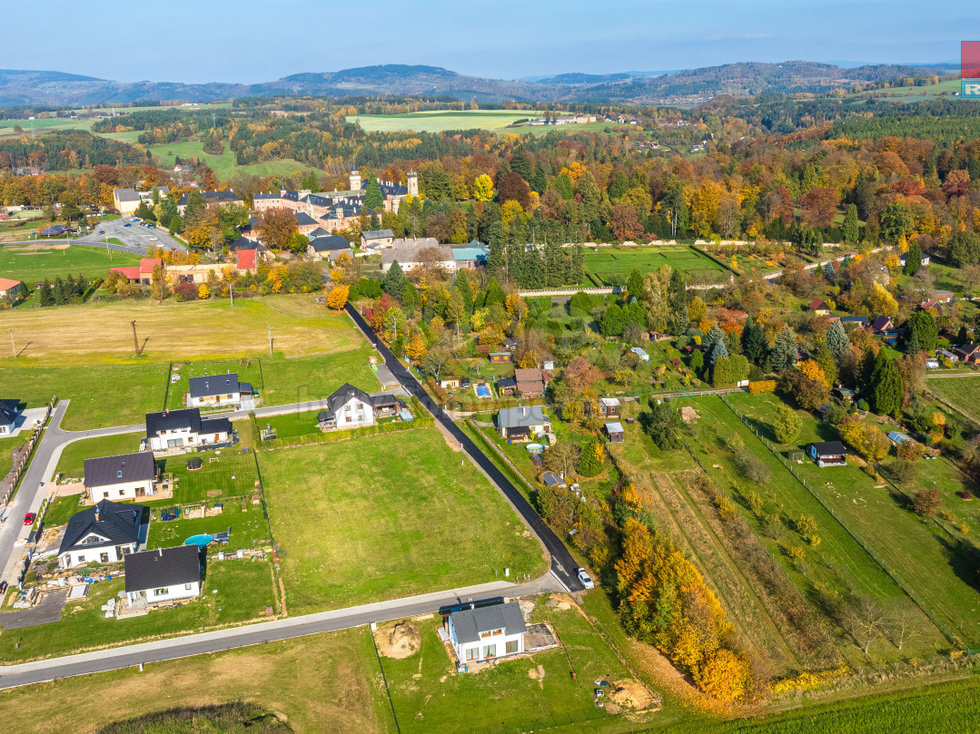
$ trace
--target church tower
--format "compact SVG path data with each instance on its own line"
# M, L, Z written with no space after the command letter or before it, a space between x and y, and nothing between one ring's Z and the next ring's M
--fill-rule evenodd
M407 192L409 196L416 198L419 196L418 181L418 176L416 172L412 171L407 173Z
M356 167L351 169L349 176L349 187L351 191L355 192L359 192L361 189L361 179L360 175Z

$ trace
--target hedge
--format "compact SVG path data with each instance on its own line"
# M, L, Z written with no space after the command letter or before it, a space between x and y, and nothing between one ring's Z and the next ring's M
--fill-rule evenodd
M760 381L753 381L749 383L749 394L755 395L765 393L771 393L775 391L776 387L776 380L762 380Z

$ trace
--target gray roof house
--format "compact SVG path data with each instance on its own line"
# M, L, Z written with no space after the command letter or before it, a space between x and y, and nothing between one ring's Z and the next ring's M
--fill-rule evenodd
M127 554L137 551L146 541L149 519L148 509L138 505L116 503L104 499L93 506L76 513L69 521L59 549L58 562L63 569L92 562L105 563L118 562Z
M402 270L407 272L423 265L421 257L422 253L427 250L433 250L436 256L435 264L449 271L455 270L455 261L452 247L447 245L440 245L435 238L427 237L414 239L395 239L390 247L382 251L382 269L385 273L391 266L393 262L397 261Z
M317 413L317 421L321 429L332 428L346 428L374 424L376 416L393 414L400 407L396 396L392 393L383 393L369 394L365 391L350 384L346 383L327 398L327 409Z
M156 477L156 467L153 455L149 452L84 459L84 481L87 488L151 480Z
M524 638L527 630L519 604L515 602L505 603L451 612L447 620L449 638L457 657L459 667L465 670L467 665L523 653L525 651Z
M503 408L499 410L497 418L498 429L504 439L528 439L533 435L551 432L551 422L545 415L542 406L520 406L512 408Z
M4 399L0 401L0 435L9 435L15 429L19 413L19 401L14 399Z
M131 603L140 596L150 603L192 597L200 594L201 576L200 547L192 544L158 549L133 554L125 556L125 591Z
M235 404L240 402L242 393L248 395L252 393L252 387L250 383L239 382L237 372L224 374L196 377L190 377L189 382L188 403L190 407L194 407Z

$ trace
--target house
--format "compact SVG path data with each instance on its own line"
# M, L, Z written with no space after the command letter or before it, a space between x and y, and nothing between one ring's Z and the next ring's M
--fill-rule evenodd
M201 192L205 199L206 205L223 205L232 204L243 205L244 203L241 197L230 190L223 190L221 191L207 191ZM190 198L191 194L185 194L177 201L177 206L178 214L183 217Z
M501 396L513 396L517 390L517 382L516 377L502 377L497 380L496 385L498 391Z
M815 462L821 468L829 466L842 466L846 464L846 456L847 450L843 443L839 441L831 441L827 442L817 442L811 443L806 446L806 452Z
M895 328L893 320L886 316L882 315L874 319L874 320L870 325L871 332L876 335L889 332L894 332Z
M16 428L17 421L19 416L19 401L12 399L0 399L0 436L10 436Z
M319 227L318 221L305 212L296 212L295 215L297 226L297 231L305 236L307 236Z
M324 237L318 237L310 241L307 247L307 253L313 260L320 261L327 259L332 262L343 253L353 256L353 251L350 242L345 238L339 235L329 235Z
M379 393L370 395L361 389L346 383L327 398L327 409L319 412L317 416L318 426L323 430L335 428L346 429L375 424L377 417L393 414L398 408L397 398L391 393Z
M819 316L829 315L830 309L827 303L823 300L819 298L815 298L807 305L807 309Z
M0 299L4 299L13 300L19 296L23 288L22 283L17 280L0 277Z
M90 501L94 503L109 499L117 500L132 499L154 495L154 484L157 474L153 453L148 452L84 459L84 485Z
M451 613L448 618L448 637L461 667L471 663L488 661L523 653L525 649L524 638L527 630L518 601L462 610Z
M650 363L650 358L647 352L643 348L639 347L634 347L629 350L639 358L641 362L646 363Z
M512 357L511 352L493 352L489 353L488 357L491 363L509 363L512 361Z
M258 250L254 249L239 249L234 251L236 256L236 269L239 274L250 273L257 273L257 262Z
M60 224L54 224L40 231L38 236L45 237L58 237L66 235L73 231L72 227Z
M392 230L388 229L376 230L363 231L360 236L361 248L365 250L374 251L391 246L394 239L394 234Z
M461 387L461 379L458 377L446 377L438 380L437 383L443 390L454 390Z
M228 374L198 377L190 377L189 382L189 389L187 401L188 407L211 407L240 404L243 395L250 396L253 392L251 384L239 381L237 373L228 373Z
M551 471L546 471L541 474L540 480L544 485L550 488L567 488L566 482L558 475Z
M503 408L498 411L497 424L501 435L504 439L521 440L527 440L536 435L550 433L552 429L550 421L545 415L541 406L521 406L510 408Z
M515 368L516 390L523 397L531 397L536 398L543 397L547 383L544 373L541 369L533 368Z
M447 245L440 245L435 238L428 237L415 239L395 239L390 246L382 251L382 271L387 272L396 260L404 273L423 267L436 267L451 272L455 272L455 260L453 254L453 248Z
M862 316L845 316L838 319L843 326L854 325L863 327L869 325L869 318Z
M622 443L625 437L625 433L622 424L618 422L605 422L604 428L609 438L611 443Z
M853 390L839 386L832 390L832 395L849 406L853 401L855 394Z
M116 267L110 268L110 272L120 273L131 282L143 285L151 285L154 270L158 266L163 267L163 261L159 258L141 258L139 266Z
M600 398L599 403L602 414L606 417L618 417L620 414L620 402L618 398Z
M921 254L921 266L925 267L930 264L930 256L926 254ZM904 268L907 263L907 255L903 253L900 257L900 265Z
M136 553L126 556L124 560L125 580L125 593L130 604L142 600L149 604L197 597L201 592L201 573L200 548L196 545L191 544Z
M126 215L133 214L139 206L141 202L141 198L136 190L132 188L113 189L113 207L122 215Z
M120 561L128 554L134 553L145 546L149 521L149 512L144 506L117 503L104 499L96 504L73 515L67 525L58 553L58 567L65 569L89 563L112 563Z
M960 361L969 364L980 362L980 344L973 342L968 342L960 346L956 347L952 350L954 354L958 356Z
M489 247L476 240L472 240L468 245L452 247L455 266L455 270L467 269L472 270L486 265L489 257Z
M189 449L219 445L229 442L233 437L233 432L229 418L214 418L202 419L198 408L187 408L146 414L146 445L152 451L165 451L173 449Z
M950 350L943 348L936 348L936 356L945 358L954 363L958 362L960 360L960 356L954 350Z
M932 298L938 303L948 304L955 300L955 294L950 291L940 289L933 292Z

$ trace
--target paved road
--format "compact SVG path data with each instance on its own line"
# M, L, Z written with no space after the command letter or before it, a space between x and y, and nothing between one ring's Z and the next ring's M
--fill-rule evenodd
M158 228L151 229L142 224L132 222L131 218L125 217L120 219L100 222L93 232L74 241L78 244L97 245L104 244L105 238L118 238L123 244L122 248L114 248L137 254L144 254L148 251L157 247L185 252L188 248Z
M33 662L0 667L0 689L129 667L314 634L351 628L435 612L442 607L498 596L517 597L565 590L550 571L537 580L521 585L497 582L325 612L288 618L157 641Z
M463 449L489 477L537 536L551 555L553 571L568 588L577 591L583 588L576 575L577 563L560 539L544 522L527 500L497 467L430 397L411 373L394 356L382 341L376 338L372 329L350 303L346 308L353 321L375 345L385 361L386 365L409 393L418 399L452 437L458 441Z

